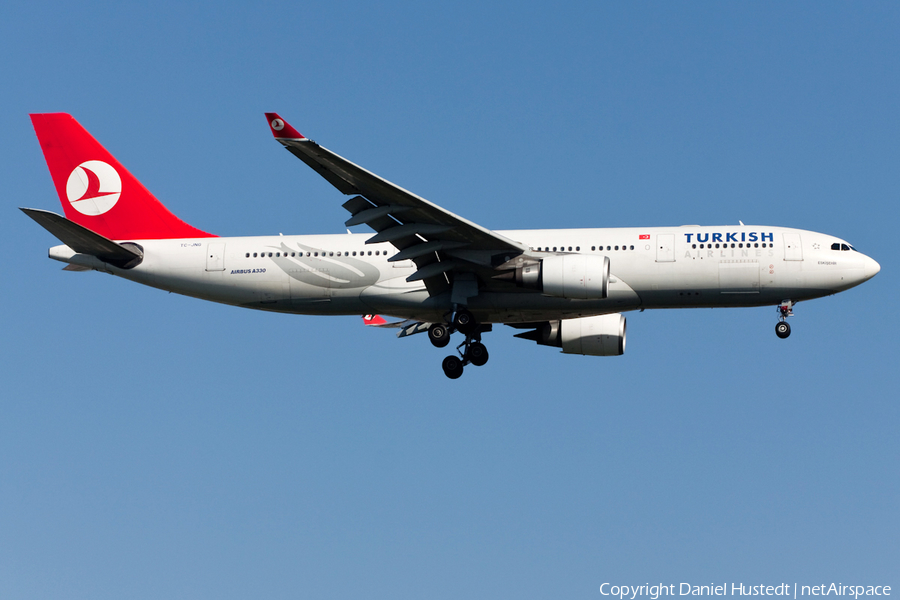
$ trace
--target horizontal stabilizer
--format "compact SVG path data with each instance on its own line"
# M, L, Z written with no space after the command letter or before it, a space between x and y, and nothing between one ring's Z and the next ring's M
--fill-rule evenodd
M133 250L117 243L53 212L37 209L19 208L27 215L77 253L91 255L96 257L104 262L121 267L142 259L142 254L138 251Z

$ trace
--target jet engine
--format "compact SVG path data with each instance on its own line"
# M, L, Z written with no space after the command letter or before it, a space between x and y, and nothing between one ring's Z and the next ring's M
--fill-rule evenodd
M560 347L563 353L596 356L616 356L624 354L626 337L626 318L619 313L546 322L539 325L532 331L516 335L515 337L534 340L540 345Z
M515 280L518 286L537 290L551 296L575 299L605 299L608 295L610 264L608 257L577 254L565 254L547 257L538 262L530 262L516 267Z

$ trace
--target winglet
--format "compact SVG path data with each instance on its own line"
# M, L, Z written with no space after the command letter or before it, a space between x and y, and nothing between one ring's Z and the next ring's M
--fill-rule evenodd
M364 324L368 326L377 326L386 324L387 322L384 318L378 315L373 315L369 314L363 316Z
M265 113L269 125L274 137L277 139L306 139L300 133L284 120L276 113Z

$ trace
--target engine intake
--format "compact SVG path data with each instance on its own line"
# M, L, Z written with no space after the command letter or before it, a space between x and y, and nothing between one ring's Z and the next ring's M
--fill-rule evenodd
M527 263L516 268L515 280L517 285L529 289L536 289L547 295L573 299L605 299L608 295L610 264L608 257L577 254L564 254L547 257L538 262Z

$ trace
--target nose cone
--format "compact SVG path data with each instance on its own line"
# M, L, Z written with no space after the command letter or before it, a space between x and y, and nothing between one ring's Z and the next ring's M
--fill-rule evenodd
M865 255L864 260L864 264L865 278L866 280L870 279L880 272L880 265L873 259Z

